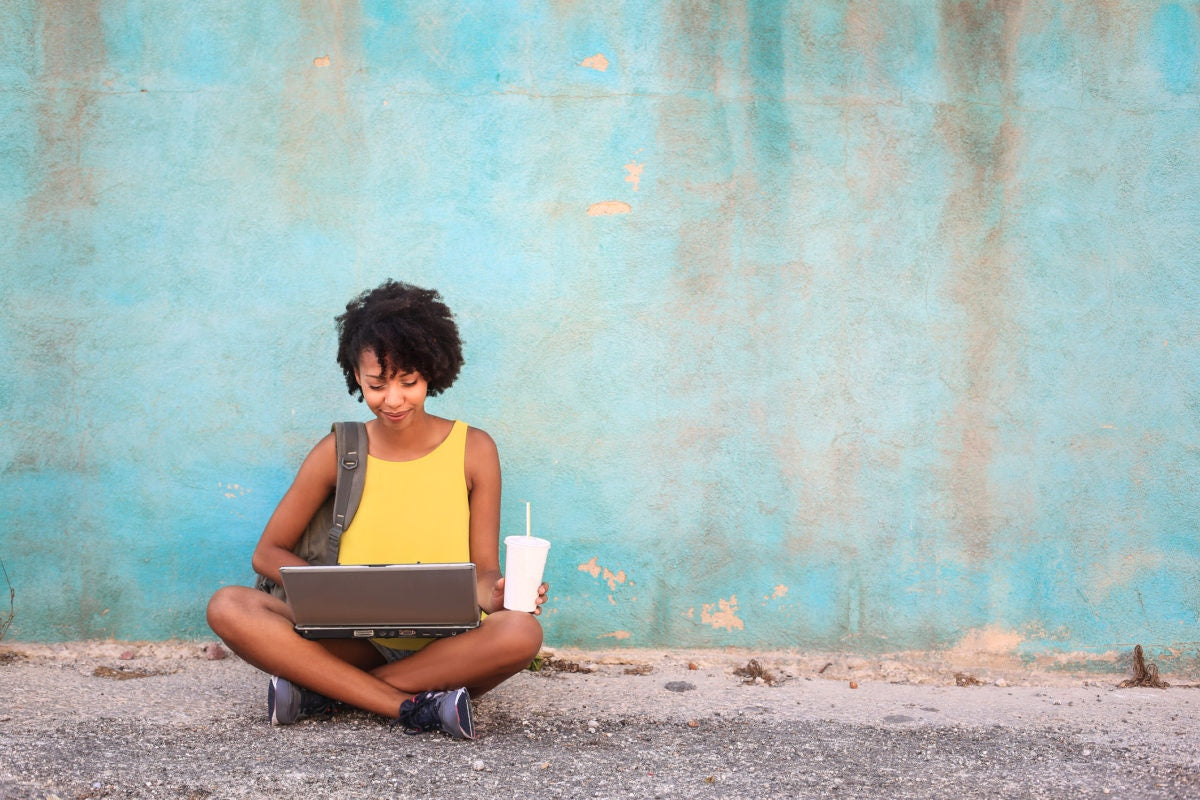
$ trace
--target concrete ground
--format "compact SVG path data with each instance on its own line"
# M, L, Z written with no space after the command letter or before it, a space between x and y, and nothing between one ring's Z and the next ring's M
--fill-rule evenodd
M93 642L61 645L0 645L0 798L264 798L303 797L540 798L930 798L1200 798L1200 693L1195 676L1163 675L1172 688L1116 688L1126 675L1043 671L985 659L949 661L917 655L872 660L824 654L659 651L553 652L541 672L524 672L475 704L479 740L459 743L440 735L407 736L376 717L354 712L277 729L265 723L266 677L234 657L211 659L218 651L206 644Z

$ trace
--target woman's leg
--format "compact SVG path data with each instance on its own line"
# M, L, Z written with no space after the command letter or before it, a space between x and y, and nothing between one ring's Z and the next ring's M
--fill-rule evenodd
M476 629L432 642L409 657L375 668L372 673L400 691L411 694L426 690L448 689L466 686L473 696L477 697L528 666L538 653L542 643L542 629L535 616L529 613L504 610L487 616Z
M435 641L406 659L381 665L382 657L368 642L345 640L311 641L296 634L288 605L272 595L246 587L224 587L213 596L208 607L208 622L213 631L242 659L271 675L277 675L327 697L394 719L402 702L422 691L466 687L477 697L528 666L541 649L542 628L533 614L504 610L488 616L477 629Z
M207 616L210 627L232 650L249 663L269 674L278 676L330 698L392 718L397 716L401 704L415 692L401 690L367 670L378 666L383 659L368 642L341 641L319 642L306 639L295 633L289 607L286 603L264 592L246 587L224 587L214 594L208 606Z

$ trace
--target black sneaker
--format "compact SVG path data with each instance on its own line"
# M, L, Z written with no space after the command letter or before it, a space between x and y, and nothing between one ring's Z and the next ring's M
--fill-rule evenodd
M334 713L336 702L315 692L305 689L281 677L271 676L268 689L268 711L271 724L276 726L292 724L305 717L323 714L328 715Z
M451 690L423 692L402 703L397 720L392 724L401 724L409 735L438 730L458 739L474 739L475 735L469 694L465 688Z

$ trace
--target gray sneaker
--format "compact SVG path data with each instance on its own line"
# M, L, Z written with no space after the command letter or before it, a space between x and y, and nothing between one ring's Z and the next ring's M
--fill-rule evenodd
M402 703L397 720L393 724L402 724L406 733L417 734L428 731L440 730L454 738L474 740L475 736L469 692L464 688L452 690L423 692Z
M292 724L305 717L323 714L327 715L334 713L336 702L315 692L305 689L281 677L271 676L268 689L268 711L271 724L276 726Z

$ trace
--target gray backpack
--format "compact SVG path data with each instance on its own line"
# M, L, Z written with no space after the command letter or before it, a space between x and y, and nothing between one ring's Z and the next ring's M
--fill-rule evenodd
M362 496L366 470L367 438L365 424L361 422L335 422L332 427L336 441L338 464L336 488L313 516L292 551L311 564L337 564L341 536L353 518ZM284 588L267 577L259 575L255 587L286 601Z

